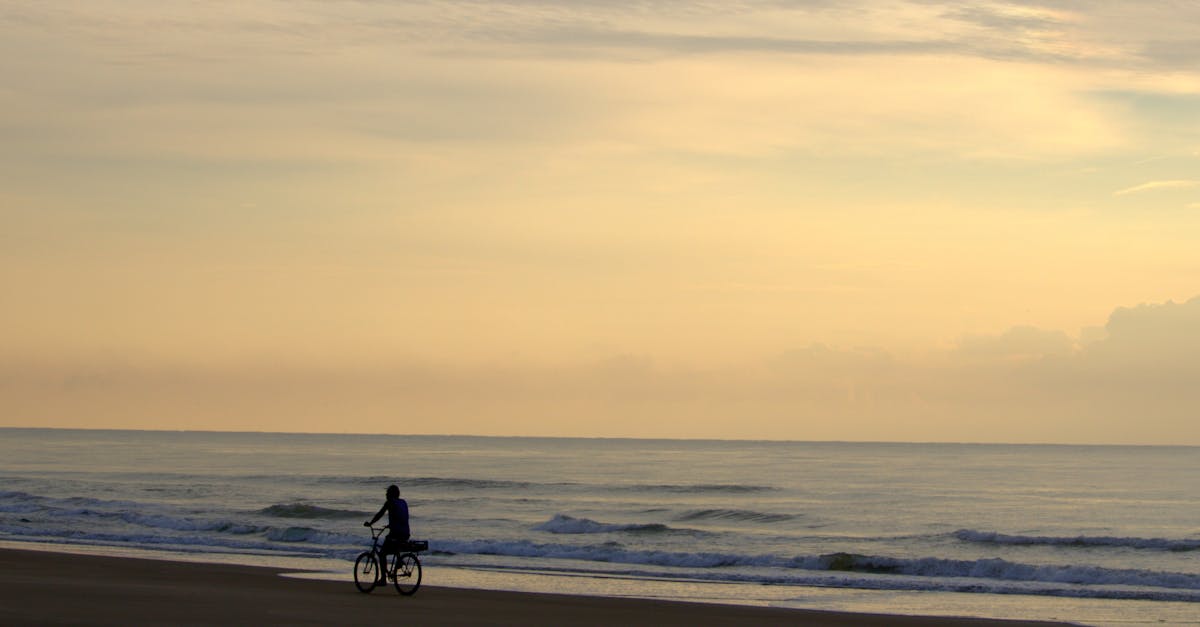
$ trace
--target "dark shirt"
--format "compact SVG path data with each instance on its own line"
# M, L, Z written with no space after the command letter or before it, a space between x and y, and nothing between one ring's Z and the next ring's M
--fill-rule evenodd
M402 541L407 541L410 536L408 503L400 497L395 499L388 499L375 518L378 519L386 512L388 516L389 524L389 537L397 537Z

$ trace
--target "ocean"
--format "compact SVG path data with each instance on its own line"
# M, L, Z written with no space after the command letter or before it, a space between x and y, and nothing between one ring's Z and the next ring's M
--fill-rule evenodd
M10 546L286 566L350 582L351 562L371 541L361 523L381 507L386 486L395 482L410 505L414 538L428 540L424 584L628 596L836 610L1058 620L1094 625L1200 624L1200 447L785 442L0 429L0 543Z

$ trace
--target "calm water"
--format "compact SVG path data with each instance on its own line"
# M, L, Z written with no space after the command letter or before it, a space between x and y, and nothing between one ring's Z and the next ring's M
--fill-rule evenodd
M397 482L412 508L414 537L430 540L425 583L659 597L835 609L1057 619L1093 624L1182 624L1200 622L1200 449L1192 447L1128 447L758 442L139 432L0 429L0 540L121 553L151 550L198 559L302 565L348 577L350 560L370 541L360 523L381 505L386 484Z

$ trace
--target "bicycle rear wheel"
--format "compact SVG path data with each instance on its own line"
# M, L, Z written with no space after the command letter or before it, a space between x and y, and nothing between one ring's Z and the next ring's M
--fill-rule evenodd
M394 585L399 593L406 596L414 594L420 586L422 574L421 563L414 553L405 553L396 558L396 563Z
M379 565L374 553L370 552L363 552L356 560L354 570L354 578L357 589L361 592L366 593L370 593L374 588L378 579Z

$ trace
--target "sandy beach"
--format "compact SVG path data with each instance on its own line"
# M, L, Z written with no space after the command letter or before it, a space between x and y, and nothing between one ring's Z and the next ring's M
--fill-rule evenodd
M698 625L797 625L830 626L914 625L983 627L988 626L1054 625L1059 623L852 614L791 609L671 602L665 601L475 590L425 586L414 597L402 597L389 587L368 595L357 592L352 584L284 577L278 569L232 565L191 563L6 549L0 549L0 625L132 625L293 624L347 625L378 624L400 620L412 625Z

